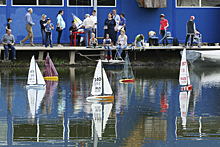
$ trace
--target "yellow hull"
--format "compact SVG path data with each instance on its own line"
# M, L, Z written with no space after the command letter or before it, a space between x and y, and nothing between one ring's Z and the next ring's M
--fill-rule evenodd
M49 77L44 77L44 80L57 81L58 81L58 76L53 76Z
M113 94L112 96L95 96L93 97L99 98L110 99L114 98Z

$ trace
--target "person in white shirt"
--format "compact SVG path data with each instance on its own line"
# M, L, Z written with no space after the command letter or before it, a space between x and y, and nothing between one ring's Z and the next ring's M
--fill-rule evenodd
M92 13L93 14L89 17L94 21L95 25L95 29L94 27L95 32L94 32L97 37L96 31L97 27L97 21L96 10L93 10Z
M117 13L116 15L117 12L116 9L113 9L113 18L116 22L116 25L118 25L120 21L120 17ZM117 31L115 31L115 38L117 41ZM116 44L116 42L113 43Z
M91 38L92 35L93 30L94 31L95 24L93 20L91 19L89 14L85 14L85 18L83 22L83 28L85 28L85 45L88 46L88 34Z

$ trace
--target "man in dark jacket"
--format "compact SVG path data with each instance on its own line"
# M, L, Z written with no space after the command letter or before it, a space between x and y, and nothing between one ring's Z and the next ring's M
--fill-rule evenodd
M191 36L190 44L190 48L192 46L193 42L193 38L195 34L196 31L194 30L196 30L195 23L193 20L196 18L193 16L191 16L189 21L187 23L187 29L186 27L187 31L187 34L185 42L185 47L187 44L187 42L190 36Z

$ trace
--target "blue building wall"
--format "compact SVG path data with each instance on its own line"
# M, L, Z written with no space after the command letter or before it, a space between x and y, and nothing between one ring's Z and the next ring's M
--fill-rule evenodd
M117 0L116 7L98 7L98 37L104 36L104 21L107 17L108 12L112 12L112 9L117 8L118 14L125 13L125 17L127 20L127 28L128 42L131 43L134 39L137 34L143 33L147 39L148 31L154 30L159 37L159 23L160 21L159 14L164 13L169 22L169 26L168 30L172 31L173 36L179 39L180 42L184 42L186 34L186 23L191 15L193 15L196 17L195 21L196 25L199 30L203 35L203 42L219 42L220 35L219 34L220 28L218 25L220 20L216 18L218 18L218 13L220 12L220 8L176 8L175 0L167 0L167 8L157 8L159 9L151 8L139 8L136 0ZM66 23L66 27L63 32L61 39L61 43L68 43L70 42L68 37L69 33L68 29L71 25L72 17L71 13L75 14L82 20L84 19L84 15L87 13L91 14L93 7L67 7L67 0L64 0L64 6L60 7L34 6L32 6L34 12L32 15L33 21L37 25L33 26L34 38L34 43L41 43L41 37L40 26L39 22L42 14L46 14L52 21L52 23L56 24L56 15L60 9L65 11L63 17ZM12 28L12 33L15 37L17 43L24 38L27 34L25 27L24 17L27 12L28 6L11 6L11 0L7 0L7 6L0 6L0 20L5 23L1 23L0 28L0 33L1 37L5 32L6 20L10 16L13 20L11 24ZM57 37L57 33L54 29L53 34L53 42L56 43Z

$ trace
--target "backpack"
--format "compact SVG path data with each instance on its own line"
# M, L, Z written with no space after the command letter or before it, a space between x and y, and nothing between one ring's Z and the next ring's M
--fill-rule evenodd
M173 41L173 46L179 46L179 42L177 38L174 38Z

